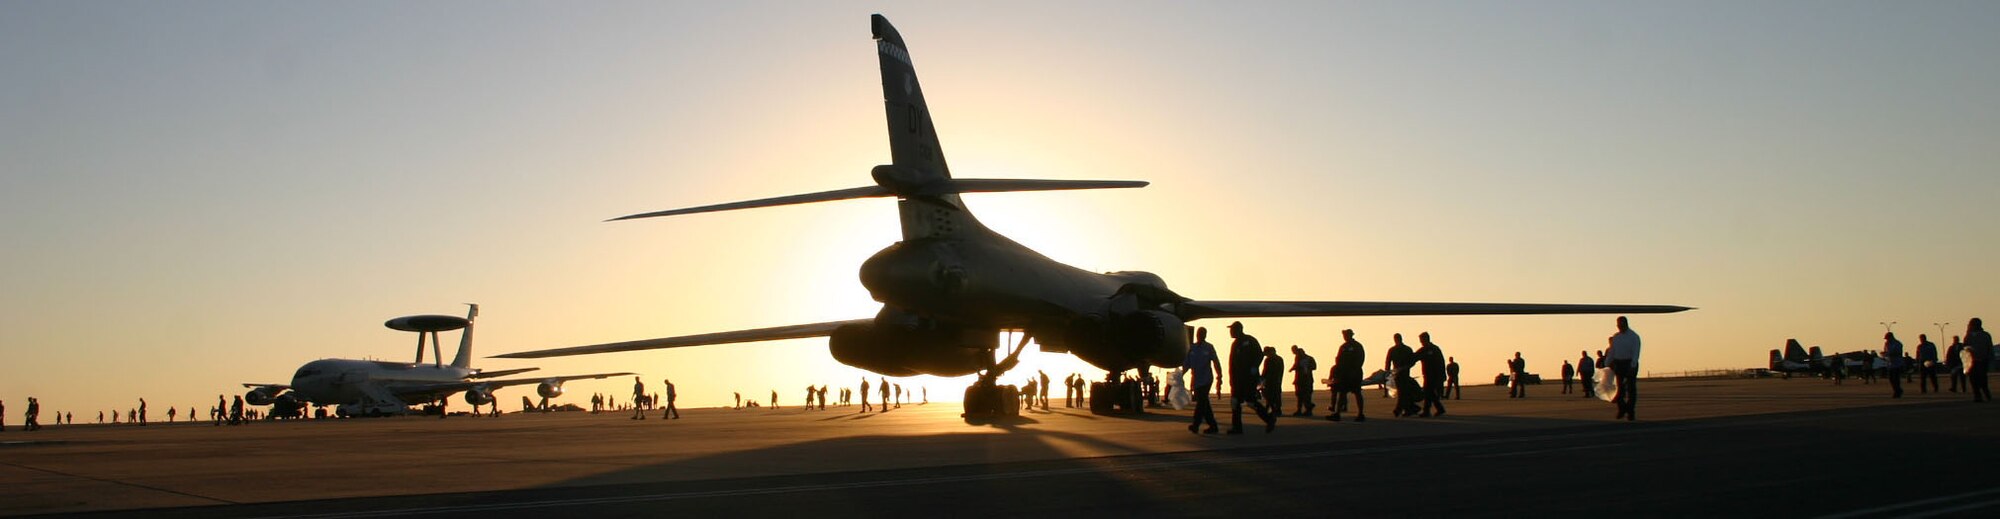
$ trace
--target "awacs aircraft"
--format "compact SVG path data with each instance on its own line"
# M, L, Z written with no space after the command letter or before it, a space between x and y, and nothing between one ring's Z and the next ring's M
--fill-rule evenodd
M614 219L622 220L861 198L894 197L898 201L902 240L873 255L860 266L859 281L883 307L869 318L513 353L499 357L534 358L828 336L829 353L841 363L890 376L981 374L965 394L967 416L1017 413L1014 387L996 385L997 378L1013 367L1030 337L1048 352L1068 352L1112 374L1106 382L1092 385L1096 396L1113 395L1120 408L1137 409L1137 384L1123 382L1122 372L1147 366L1179 365L1191 343L1185 324L1198 319L1298 316L1659 313L1688 310L1680 306L1376 302L1291 302L1195 300L1176 293L1157 274L1135 271L1092 273L1056 262L982 226L959 197L964 193L1143 187L1147 182L954 178L949 171L904 39L883 16L872 17L872 29L878 55L892 162L872 169L873 186L630 215ZM996 361L997 335L1004 330L1022 330L1021 339L1003 359Z
M493 391L503 387L538 383L537 393L546 399L560 396L564 382L579 379L598 379L632 373L616 373L504 380L487 379L533 371L539 368L525 368L486 372L471 368L473 324L478 312L478 305L471 305L466 318L446 315L420 315L395 318L384 323L390 329L418 333L416 360L412 363L343 359L325 359L308 362L297 370L290 384L243 384L251 389L244 397L245 402L254 405L278 405L297 409L307 405L336 405L336 414L343 416L375 416L407 413L412 403L432 402L462 391L467 404L482 405L494 402ZM455 359L450 365L442 364L439 332L464 329ZM433 352L433 364L422 363L427 337Z

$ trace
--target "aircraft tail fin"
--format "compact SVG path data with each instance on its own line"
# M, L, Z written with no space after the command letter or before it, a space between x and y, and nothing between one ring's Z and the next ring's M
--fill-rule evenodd
M1783 355L1784 360L1795 362L1807 362L1811 357L1807 350L1795 339L1788 339Z
M876 41L892 163L875 167L870 173L876 185L629 215L611 219L621 220L876 197L899 197L899 211L905 239L944 236L984 229L959 200L959 193L1033 191L1143 187L1148 183L1136 181L1008 179L952 179L907 47L898 30L878 13L871 18L873 37Z
M1769 353L1769 369L1775 371L1780 370L1783 358L1782 357L1779 350L1773 348Z
M478 305L474 303L466 303L469 307L467 318L467 324L462 332L460 345L451 366L458 368L470 368L472 359L472 346L474 322L478 313Z
M951 177L909 53L900 34L884 16L876 14L871 16L872 33L877 45L889 138L894 165L917 176L925 183Z

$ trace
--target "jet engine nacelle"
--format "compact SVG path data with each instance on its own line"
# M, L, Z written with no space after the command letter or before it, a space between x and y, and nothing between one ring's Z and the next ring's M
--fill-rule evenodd
M537 385L536 391L539 395L545 398L555 398L563 395L562 380L549 379Z
M486 405L494 402L494 397L490 388L482 387L474 387L465 391L464 399L467 404L477 406Z
M1115 315L1100 324L1096 334L1099 340L1069 340L1069 351L1094 365L1136 368L1146 365L1165 367L1180 365L1189 350L1189 340L1184 321L1170 313L1158 310L1138 310ZM1092 330L1079 330L1086 335Z
M260 406L273 404L283 389L267 387L260 387L251 390L244 395L244 400L247 404Z
M833 357L841 363L889 376L901 377L922 374L951 377L971 374L983 369L993 361L990 349L998 330L970 330L953 327L934 328L886 326L871 323L845 325L834 330L829 338L829 348Z

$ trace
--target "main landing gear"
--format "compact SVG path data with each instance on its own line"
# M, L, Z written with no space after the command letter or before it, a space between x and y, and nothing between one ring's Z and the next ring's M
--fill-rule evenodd
M966 389L963 401L965 411L962 417L969 419L980 417L998 418L1019 416L1021 410L1020 391L1015 385L998 385L997 380L1004 373L1018 364L1018 357L1030 338L1025 332L1019 342L1006 358L985 370L972 385Z
M1144 414L1144 402L1140 380L1124 377L1124 372L1116 372L1108 374L1105 381L1091 383L1089 402L1091 413L1099 415L1133 415Z

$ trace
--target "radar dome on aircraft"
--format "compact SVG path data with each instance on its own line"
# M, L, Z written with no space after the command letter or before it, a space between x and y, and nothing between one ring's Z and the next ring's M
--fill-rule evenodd
M412 332L437 332L461 329L466 327L471 323L468 319L460 317L447 315L414 315L395 318L385 322L385 326L394 330Z

